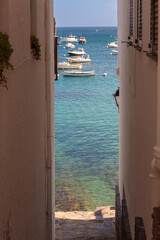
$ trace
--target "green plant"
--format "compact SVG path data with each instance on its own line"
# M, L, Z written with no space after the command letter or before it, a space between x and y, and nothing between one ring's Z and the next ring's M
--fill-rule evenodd
M34 57L37 61L41 59L41 46L39 42L39 40L35 35L31 35L31 46L32 52Z
M8 35L5 33L0 32L0 84L2 84L4 88L5 86L7 89L7 81L5 76L3 72L4 72L5 69L9 69L13 70L13 67L9 61L12 53L13 53L13 49L11 44L10 44Z

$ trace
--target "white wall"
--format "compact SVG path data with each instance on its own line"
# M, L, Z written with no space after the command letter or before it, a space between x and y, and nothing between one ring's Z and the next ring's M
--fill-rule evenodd
M47 93L48 89L46 87L49 80L55 81L51 64L53 64L52 52L53 42L51 37L51 44L49 45L51 53L47 64L45 58L45 51L47 38L45 34L47 30L52 37L53 28L52 24L53 16L53 10L52 1L38 0L37 9L34 10L37 15L37 25L35 33L40 40L42 53L41 61L37 62L33 58L30 47L31 24L30 21L30 1L14 0L0 0L0 31L5 32L9 35L9 39L14 49L11 60L14 70L5 72L8 83L8 91L0 86L0 179L0 239L10 239L15 240L19 239L28 240L42 240L46 239L47 233L46 215L47 209L47 194L46 192L47 174L46 166L47 158ZM49 29L46 29L48 25L45 18L47 14L50 19L51 24ZM50 6L50 13L47 12L46 1Z
M121 200L123 197L123 187L125 191L131 227L132 235L134 237L134 217L143 217L145 227L147 234L147 239L151 239L151 226L152 222L151 215L152 211L151 198L151 179L149 175L151 171L151 160L153 157L153 149L156 139L156 117L157 95L157 65L156 61L147 56L143 51L148 51L148 44L150 41L150 0L143 1L143 45L141 53L133 47L135 46L127 46L127 44L123 44L120 42L128 39L129 31L129 0L118 0L118 25L119 47L118 61L120 88L120 166L120 186ZM134 12L134 41L136 38L136 12ZM135 0L133 4L137 4Z

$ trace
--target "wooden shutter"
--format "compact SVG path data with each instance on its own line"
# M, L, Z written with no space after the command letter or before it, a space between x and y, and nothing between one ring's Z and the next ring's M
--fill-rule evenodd
M130 18L129 31L129 37L132 38L133 36L133 0L130 0Z
M153 55L157 55L158 49L158 0L151 0L151 52Z
M142 38L142 0L137 0L137 40L140 40L141 42Z

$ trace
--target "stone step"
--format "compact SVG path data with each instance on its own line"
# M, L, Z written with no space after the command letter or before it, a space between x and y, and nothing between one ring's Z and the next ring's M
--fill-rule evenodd
M55 215L56 219L55 223L56 229L56 240L77 240L81 239L86 240L115 240L114 228L114 224L115 210L109 206L110 207L100 207L98 208L93 212L76 211L72 212L56 212Z

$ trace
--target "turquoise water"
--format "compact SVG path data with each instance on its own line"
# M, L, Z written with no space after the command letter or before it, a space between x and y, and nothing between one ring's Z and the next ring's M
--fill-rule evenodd
M117 28L90 28L57 28L57 36L69 36L71 33L79 37L81 33L87 40L87 45L80 45L76 44L76 48L80 47L84 47L85 52L89 55L95 65L94 66L96 77L85 77L81 78L75 77L63 77L62 72L59 72L60 76L58 81L55 82L55 144L56 148L55 152L56 158L56 210L92 210L99 206L110 205L114 205L114 200L115 196L114 189L118 181L119 134L119 121L118 110L112 95L118 87L119 83L116 74L117 56L110 55L111 49L106 49L107 43L114 41L117 34ZM67 49L63 48L65 44L64 42L61 47L58 47L58 55L61 56L67 55ZM92 69L92 66L86 66L85 69ZM106 77L102 76L105 72L109 75ZM59 61L64 61L64 58L59 58Z

